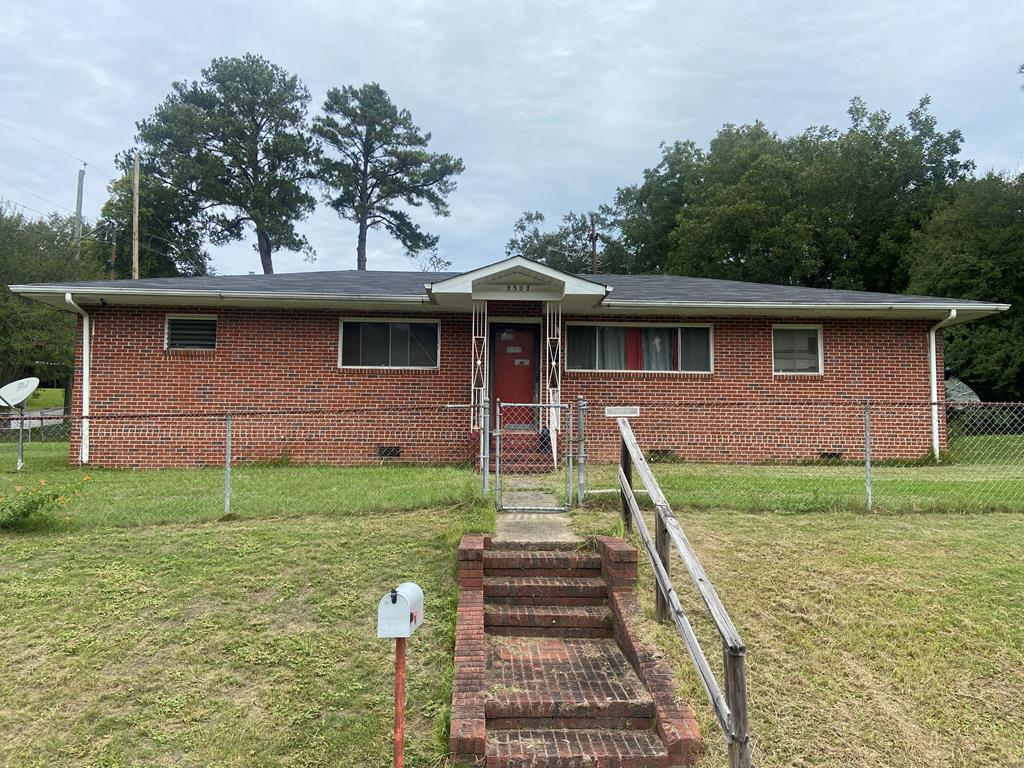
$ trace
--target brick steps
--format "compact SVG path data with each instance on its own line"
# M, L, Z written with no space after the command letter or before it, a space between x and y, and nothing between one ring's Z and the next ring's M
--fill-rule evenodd
M669 765L668 752L659 738L651 731L602 729L523 729L488 731L486 742L486 765L507 768L609 768L613 766L625 768L665 768Z
M460 598L450 746L455 762L498 768L673 768L694 762L700 750L700 735L688 709L674 700L671 669L640 646L632 628L640 612L631 590L636 580L637 550L617 539L598 539L595 549L572 549L563 542L498 544L484 537L467 535L459 549Z
M612 637L612 618L610 609L605 606L514 605L485 605L485 625L492 634L580 637Z

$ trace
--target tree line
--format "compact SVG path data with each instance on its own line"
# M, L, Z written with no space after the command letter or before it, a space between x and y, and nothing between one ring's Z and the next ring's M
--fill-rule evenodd
M858 99L851 100L846 127L813 126L794 136L781 136L762 123L723 126L705 148L687 139L662 145L659 162L594 211L569 212L550 228L541 212L527 211L516 222L505 250L572 272L589 272L594 261L602 272L675 274L826 288L917 293L1010 302L1011 312L946 331L946 364L986 399L1024 399L1024 322L1017 306L1024 298L1024 176L990 172L978 178L973 161L962 157L962 132L940 129L925 97L900 121ZM431 137L375 83L329 89L319 114L310 116L310 94L298 78L258 55L214 59L195 81L173 82L170 93L137 127L136 143L116 157L123 175L112 183L94 235L82 245L83 259L74 261L70 220L55 216L31 221L9 209L0 209L0 267L8 283L106 275L129 277L132 195L129 171L134 153L140 154L140 256L142 277L207 274L210 267L207 247L252 237L264 272L273 272L273 254L283 249L315 256L298 226L320 200L356 225L356 267L366 269L368 233L383 229L423 267L437 270L449 265L437 251L438 240L413 219L422 206L444 217L464 163L457 157L429 150ZM0 297L0 355L6 369L36 373L32 362L56 357L70 371L69 319L49 321L5 290Z
M201 274L209 269L208 245L221 245L253 236L263 272L273 273L273 253L283 250L303 253L311 261L316 255L297 225L315 209L318 195L343 218L356 223L356 266L366 270L368 232L381 228L398 241L412 258L433 258L438 239L415 222L410 211L425 206L438 216L449 216L448 198L465 166L458 157L428 150L432 135L416 126L410 112L395 105L379 83L330 88L319 114L310 116L310 93L298 77L258 55L215 58L197 80L173 82L170 94L138 125L135 145L115 158L125 175L113 184L100 218L120 233L125 245L131 230L132 189L129 176L134 154L140 154L140 232L150 241L152 261L144 275ZM120 275L131 274L126 260L115 266Z
M852 99L845 129L816 125L795 136L782 137L761 123L722 126L706 149L689 140L662 145L660 163L644 171L640 182L618 189L610 202L591 212L569 212L554 226L546 227L543 214L529 210L517 220L505 250L572 272L589 272L595 256L600 271L611 273L662 273L812 287L932 295L1013 303L1012 311L945 331L945 364L988 400L1024 398L1024 317L1017 306L1024 302L1024 175L989 173L977 178L973 161L961 157L962 134L959 130L940 131L924 97L901 123L884 111L870 111L862 99Z

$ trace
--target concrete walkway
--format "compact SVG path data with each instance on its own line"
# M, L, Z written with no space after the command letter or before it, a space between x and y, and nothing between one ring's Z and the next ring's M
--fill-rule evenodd
M557 511L562 507L557 499L547 489L548 476L543 475L516 475L502 478L502 506L506 508L527 511Z
M532 545L537 548L538 544L555 544L571 547L582 543L582 539L571 531L568 514L557 513L510 512L501 512L497 514L496 528L493 541L516 549L518 545Z

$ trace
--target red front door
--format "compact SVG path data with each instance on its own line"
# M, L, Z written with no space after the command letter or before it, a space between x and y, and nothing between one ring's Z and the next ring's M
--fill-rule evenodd
M522 326L507 327L497 326L493 332L493 398L504 403L536 403L537 363L537 331L536 327ZM535 423L536 409L530 408L505 409L502 415L505 426L531 425Z

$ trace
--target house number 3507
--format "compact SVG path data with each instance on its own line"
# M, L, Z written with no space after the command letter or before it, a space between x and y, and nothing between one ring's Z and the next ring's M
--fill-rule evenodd
M506 292L530 292L532 286L528 285L518 285L510 284L506 286Z

